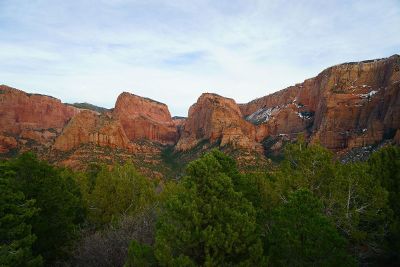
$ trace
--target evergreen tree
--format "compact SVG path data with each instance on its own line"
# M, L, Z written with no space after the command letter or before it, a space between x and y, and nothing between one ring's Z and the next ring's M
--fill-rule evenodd
M142 211L151 203L155 200L155 188L153 184L150 180L139 173L131 163L128 163L123 165L116 165L110 171L107 166L103 166L96 177L93 189L90 193L87 194L90 220L95 223L104 224L118 218L123 215L134 215Z
M340 236L332 222L323 214L323 205L310 191L304 190L299 190L289 195L288 201L274 211L271 219L270 230L267 237L268 239L270 262L271 266L355 266L355 261L346 253L346 240Z
M388 198L390 207L393 212L392 218L389 222L388 232L386 235L386 252L383 256L387 262L387 264L392 264L400 262L400 188L400 147L389 146L381 149L373 154L368 161L369 167L369 171L374 178L375 179L381 182L382 186L387 190L389 194Z
M134 266L148 267L157 266L156 257L155 259L153 248L150 246L144 244L140 244L135 240L133 240L129 246L128 257L125 267L136 267Z
M73 174L61 170L51 166L45 162L39 161L32 153L25 153L14 160L8 161L7 166L8 170L13 171L13 185L24 194L27 199L34 199L37 207L39 211L29 221L32 226L32 233L36 235L37 239L33 246L33 253L42 255L46 264L50 264L57 259L65 257L68 253L68 249L75 237L76 228L83 218L83 208L82 201L79 189L73 178Z
M275 184L277 193L284 202L290 193L302 188L307 189L322 201L325 214L332 220L339 231L349 240L354 254L360 261L364 261L368 258L379 252L386 229L386 221L389 214L387 192L380 184L380 182L368 173L368 166L364 163L354 163L342 164L334 159L332 153L319 145L307 144L301 139L298 143L289 144L285 149L285 158L274 175L276 180Z
M31 225L29 224L29 220L37 211L32 200L26 200L23 193L15 190L10 182L10 175L12 179L14 173L8 170L4 165L0 163L0 236L0 266L42 266L42 260L40 256L34 256L32 253L32 245L36 238L31 232Z
M230 175L236 176L237 171L234 163L219 151L215 150L206 154L199 159L189 164L186 175L176 193L169 196L162 208L156 233L155 255L161 265L166 266L246 266L255 265L259 266L263 264L262 246L257 230L255 210L249 201L243 197L241 193L235 191Z

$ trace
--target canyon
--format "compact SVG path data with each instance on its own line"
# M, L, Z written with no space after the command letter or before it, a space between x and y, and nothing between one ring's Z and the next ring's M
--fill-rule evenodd
M228 148L253 155L264 155L281 149L285 142L296 140L300 134L310 143L318 143L338 154L345 153L351 149L378 144L385 141L400 144L400 55L394 55L388 58L340 64L326 69L316 76L303 82L244 104L238 104L232 99L210 93L203 93L189 109L187 118L172 117L166 104L125 92L119 95L113 109L94 108L90 105L66 104L53 97L29 93L3 85L0 86L0 157L10 157L23 151L34 151L42 158L50 160L57 164L78 168L82 168L91 162L101 159L108 161L140 160L141 164L148 166L162 161L163 151L167 148L174 153L188 153L193 150L202 150L212 147Z

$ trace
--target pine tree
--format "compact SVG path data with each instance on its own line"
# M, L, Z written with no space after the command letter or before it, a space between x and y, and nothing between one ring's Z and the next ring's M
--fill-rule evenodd
M387 263L389 265L400 262L400 184L400 147L388 146L379 150L372 155L368 161L370 174L373 176L375 180L379 181L388 192L389 205L393 213L389 222L388 232L386 236L386 252L382 257Z
M355 261L346 253L346 240L340 236L332 222L323 214L323 204L307 190L299 190L289 195L288 201L274 211L272 216L268 234L268 239L270 262L271 266L355 266Z
M232 178L237 172L234 162L228 159L221 152L214 150L188 165L187 175L183 180L177 193L170 195L163 206L157 227L156 235L155 254L160 264L164 266L246 266L255 265L259 266L263 264L263 251L257 230L255 210L250 202L234 189Z
M89 215L90 220L95 223L100 224L108 223L115 219L117 219L123 215L134 215L144 210L155 198L155 190L154 186L150 180L139 173L131 163L125 163L127 164L114 166L112 170L109 170L107 166L103 166L96 176L93 189L88 195Z
M8 171L3 164L0 168L0 251L0 266L41 266L42 260L40 256L34 256L32 253L32 245L36 238L31 232L31 226L28 221L38 211L34 206L34 200L25 200L24 194L22 192L15 190L10 182L10 177L15 173Z
M83 205L79 189L73 178L73 174L63 171L37 159L32 153L25 153L7 163L7 169L14 172L12 182L15 187L24 194L27 199L34 199L38 212L28 220L32 226L32 232L37 238L32 248L33 253L42 255L45 264L50 264L56 260L64 257L68 255L68 248L75 238L76 228L79 223L83 221Z

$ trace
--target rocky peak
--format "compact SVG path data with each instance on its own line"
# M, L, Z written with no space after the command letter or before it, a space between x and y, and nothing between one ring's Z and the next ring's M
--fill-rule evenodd
M177 150L188 150L195 146L202 140L208 140L212 143L219 141L221 146L229 144L235 147L250 149L255 149L258 145L254 142L255 138L255 130L254 126L243 119L239 107L233 99L223 97L216 94L205 93L200 96L195 104L190 107L188 117L184 125L181 137L177 145Z
M131 141L135 140L146 139L166 144L172 144L176 143L178 136L177 128L172 120L168 107L164 104L153 100L135 95L130 93L125 92L120 94L116 102L113 112L113 116L120 121L125 131L127 136Z
M145 116L156 121L171 121L171 117L170 113L166 104L153 100L149 98L143 97L133 94L126 92L122 92L118 97L115 105L114 114L129 114L130 117L141 116Z

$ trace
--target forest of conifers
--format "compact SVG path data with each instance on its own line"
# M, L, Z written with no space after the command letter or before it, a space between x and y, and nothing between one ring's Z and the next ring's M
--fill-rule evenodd
M188 164L181 179L162 181L149 179L138 172L132 164L110 166L91 164L84 173L53 166L28 153L0 163L0 266L248 266L396 266L400 261L400 148L389 145L374 152L366 162L342 163L329 151L318 145L309 145L300 141L285 146L283 159L269 168L245 173L239 171L234 160L218 150L213 150Z

